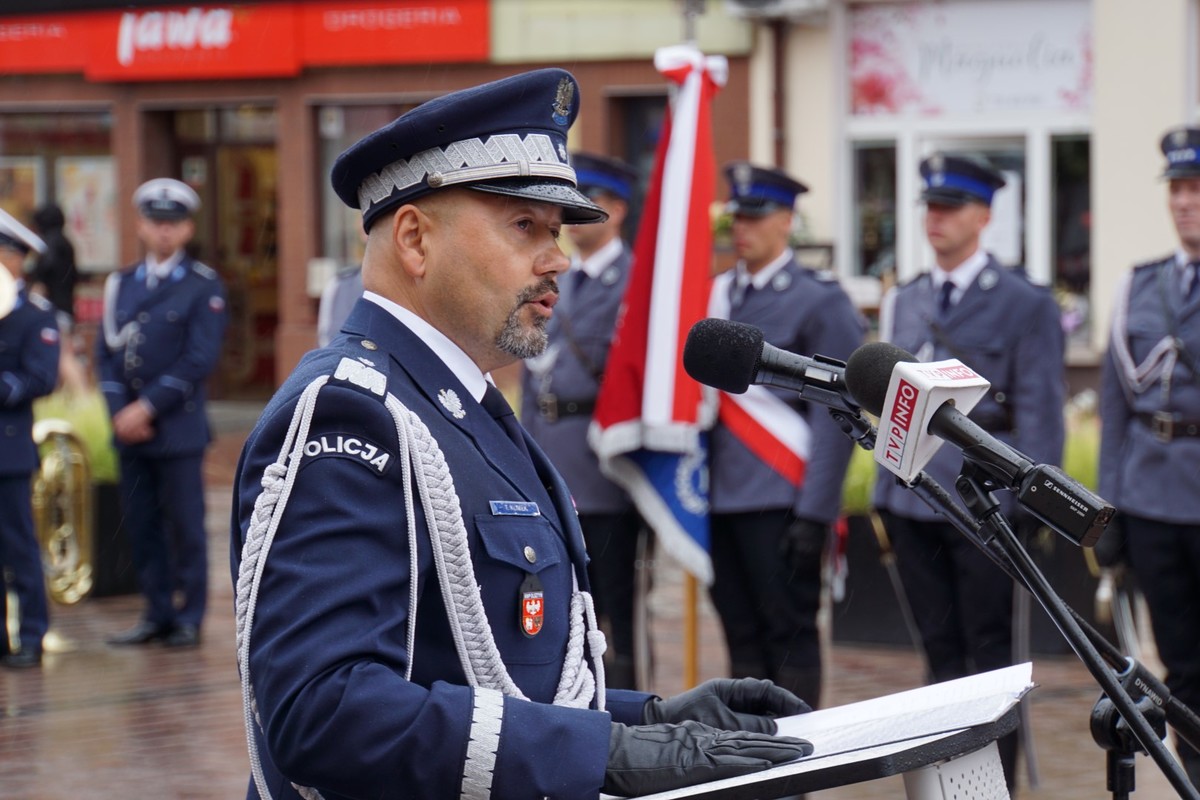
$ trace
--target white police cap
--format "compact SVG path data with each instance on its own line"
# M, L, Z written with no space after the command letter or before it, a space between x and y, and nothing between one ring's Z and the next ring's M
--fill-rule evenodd
M40 253L45 252L46 246L43 240L36 234L3 209L0 209L0 244L15 248L25 253L33 251Z
M151 220L173 221L187 218L200 207L200 199L197 193L188 185L178 180L169 178L156 178L142 184L133 194L133 203L141 215Z

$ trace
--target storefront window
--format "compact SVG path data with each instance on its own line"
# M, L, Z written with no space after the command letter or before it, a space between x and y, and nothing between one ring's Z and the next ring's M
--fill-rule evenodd
M853 274L891 280L895 272L896 218L896 149L893 143L864 143L856 144L853 154L854 190L853 205Z
M1089 298L1091 264L1090 161L1090 142L1088 137L1056 137L1052 142L1053 231L1052 235L1055 287L1063 313L1063 322L1069 343L1085 347L1091 342L1091 318Z
M316 122L320 146L321 168L318 174L328 176L338 155L364 136L385 125L419 104L323 106L316 109ZM320 187L322 202L322 255L342 265L357 265L361 263L365 241L359 211L346 206L333 191L328 181L323 181Z
M103 112L0 114L0 206L27 224L38 205L54 202L62 207L66 220L66 233L75 245L78 266L85 271L106 271L118 265L118 252L115 195L115 175L111 153L111 116Z

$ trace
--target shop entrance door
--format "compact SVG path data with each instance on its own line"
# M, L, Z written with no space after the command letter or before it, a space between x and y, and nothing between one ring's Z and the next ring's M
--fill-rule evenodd
M197 232L194 244L197 257L220 273L228 292L229 326L219 367L210 380L211 395L223 399L266 399L274 390L275 334L278 321L278 270L276 240L278 159L274 145L274 110L269 108L213 110L210 134L204 142L179 142L182 177L200 192L205 207L197 219Z

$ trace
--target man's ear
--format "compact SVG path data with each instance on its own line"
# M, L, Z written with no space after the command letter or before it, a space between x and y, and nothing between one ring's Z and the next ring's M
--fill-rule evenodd
M398 260L406 273L413 277L424 276L431 224L431 219L415 205L407 204L400 207L392 218L392 238Z

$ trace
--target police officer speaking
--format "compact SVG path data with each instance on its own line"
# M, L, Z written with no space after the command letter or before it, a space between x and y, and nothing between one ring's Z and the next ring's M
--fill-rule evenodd
M559 279L560 296L547 330L549 344L544 354L526 361L522 397L522 422L564 478L573 495L590 559L589 569L598 619L607 632L608 648L605 653L606 678L610 687L635 688L635 646L646 646L635 637L635 602L637 591L637 558L641 519L626 491L603 475L587 437L620 305L629 279L632 255L620 235L635 188L636 172L620 160L587 153L573 153L571 159L580 191L609 214L606 221L566 227L575 249L570 270Z
M1167 257L1137 266L1121 281L1115 299L1111 336L1102 374L1100 412L1101 416L1100 493L1120 512L1096 551L1112 560L1113 540L1125 536L1127 557L1148 606L1159 656L1166 669L1166 684L1174 698L1194 710L1200 710L1200 323L1200 133L1200 129L1188 127L1167 132L1160 144L1167 161L1163 176L1168 180L1168 205L1179 241L1179 248ZM1200 753L1178 739L1179 758L1193 784L1200 788Z
M921 162L926 235L935 257L934 268L890 292L881 309L882 337L926 361L959 359L992 383L990 393L979 402L969 417L984 429L1040 463L1059 464L1065 435L1062 412L1065 390L1063 355L1064 344L1058 307L1049 291L1003 265L980 247L980 236L990 220L993 195L1006 184L1002 175L982 159L937 153ZM912 492L881 470L876 483L875 502L894 546L898 569L923 642L930 679L936 683L1012 664L1012 582L986 556ZM957 449L942 447L925 469L941 486L952 487L963 465ZM1010 791L1015 787L1016 733L1000 740L1001 757Z
M565 70L543 69L443 96L417 107L351 146L335 163L331 179L339 198L361 212L368 235L363 272L365 294L329 347L309 353L273 398L246 442L235 483L233 551L238 647L253 777L249 797L337 797L596 798L599 792L642 794L750 772L799 757L812 748L801 740L774 737L774 717L803 711L802 701L765 681L708 683L668 701L630 690L606 690L582 536L567 488L545 454L519 424L488 372L542 351L567 261L555 241L562 225L602 221L605 212L578 191L565 147L567 131L579 110L578 85Z
M35 533L31 504L31 475L38 467L39 457L33 438L33 400L52 391L57 381L60 350L59 331L52 304L28 290L23 279L23 264L31 252L45 251L43 240L6 212L0 209L0 453L0 579L0 656L6 668L33 668L41 664L44 638L49 622L41 556ZM10 644L5 622L11 617L6 598L11 594L18 600L18 634Z
M207 563L202 458L211 437L206 415L206 379L218 362L227 317L223 284L213 270L189 257L183 249L195 231L191 216L199 206L199 198L189 186L175 179L157 178L138 187L133 199L138 212L138 233L147 251L143 261L108 276L105 286L102 334L97 341L97 369L101 388L109 407L119 456L122 509L145 606L142 618L134 627L109 639L115 645L140 645L160 640L170 647L199 645L207 594ZM177 589L182 595L181 605L174 602Z
M710 441L710 517L714 582L710 593L722 622L734 676L769 678L817 705L821 687L821 657L817 621L820 603L822 558L831 523L840 513L843 481L853 445L835 424L824 406L801 403L796 393L753 385L744 395L720 394L718 417ZM796 198L808 189L780 170L736 162L724 168L731 195L725 209L733 214L732 234L738 263L713 283L709 315L758 326L769 344L802 355L818 354L844 360L862 342L862 319L836 280L799 265L789 244Z

